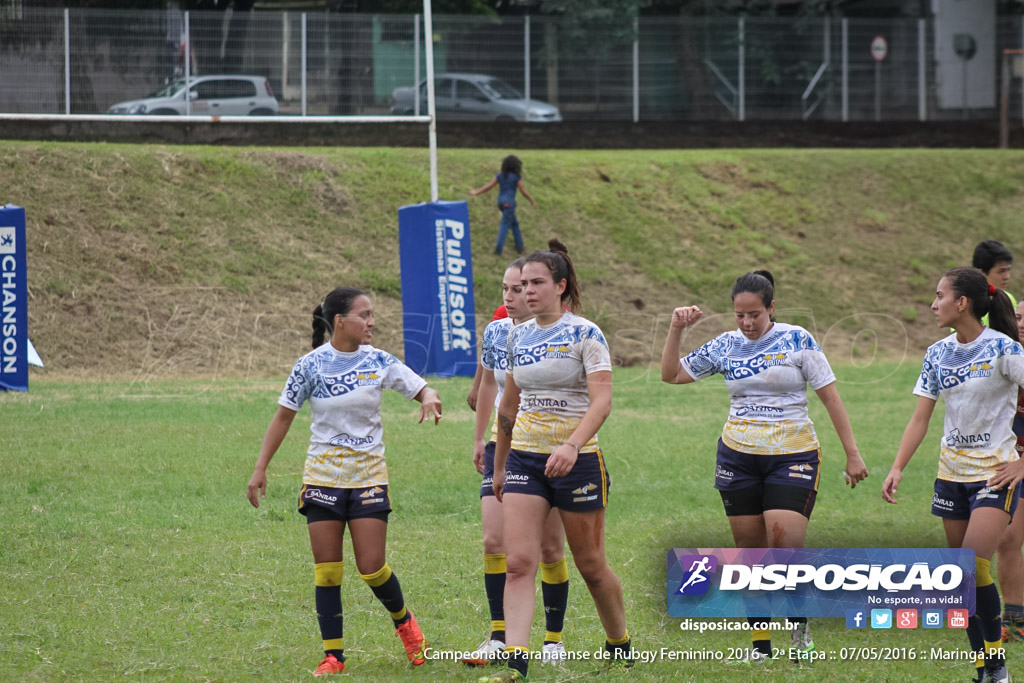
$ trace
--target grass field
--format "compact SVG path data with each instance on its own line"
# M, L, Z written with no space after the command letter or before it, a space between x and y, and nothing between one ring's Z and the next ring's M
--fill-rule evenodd
M308 434L308 410L304 409L269 470L268 500L256 511L244 499L246 484L284 375L270 380L110 382L37 380L28 394L0 394L4 475L0 481L0 680L306 680L321 655L312 598L312 564L304 525L294 506ZM624 586L629 627L637 650L723 649L746 645L745 633L696 636L665 614L666 551L674 547L732 545L726 521L712 484L714 444L727 411L728 396L718 378L688 388L662 385L653 370L616 369L613 413L600 434L613 481L607 531L609 557ZM395 510L390 523L389 559L431 644L440 650L473 648L485 634L489 622L483 588L477 476L471 464L472 415L464 403L468 380L436 381L446 405L441 426L416 425L417 407L390 393L386 401L385 431ZM942 547L941 523L928 513L941 425L940 414L902 484L898 508L884 504L878 492L915 399L909 394L919 366L916 358L899 365L839 366L840 387L872 477L852 492L842 486L842 450L819 402L811 401L825 456L820 494L807 541L808 546L869 547ZM963 649L967 639L961 631L848 631L841 619L811 621L819 649L872 645L926 648L919 661L831 661L800 667L783 660L757 669L657 660L626 673L602 673L601 680L966 681L970 665L927 660L927 648ZM412 671L384 611L357 575L347 548L348 569L343 587L349 679L475 681L477 673L454 663L432 662ZM603 634L582 580L573 568L565 638L569 650L595 650ZM600 668L592 662L574 662L559 671L533 666L531 681L590 679ZM1009 653L1012 672L1021 671L1024 645ZM534 625L535 647L543 631L540 613Z

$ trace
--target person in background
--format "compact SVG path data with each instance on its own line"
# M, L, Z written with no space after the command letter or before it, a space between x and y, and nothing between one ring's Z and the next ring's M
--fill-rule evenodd
M475 196L487 192L496 185L500 186L497 203L502 216L495 250L496 254L501 255L508 232L512 230L516 251L520 254L524 252L524 243L516 213L516 197L517 191L529 200L532 206L536 209L536 203L530 194L526 191L521 178L522 174L522 162L516 155L508 155L503 159L500 172L486 185L469 191L470 195Z

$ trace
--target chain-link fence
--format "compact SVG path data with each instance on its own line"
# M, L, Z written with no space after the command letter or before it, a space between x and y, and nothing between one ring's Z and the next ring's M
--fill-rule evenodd
M1000 17L990 38L978 41L970 55L941 22L933 20L813 18L787 19L643 17L631 27L590 31L582 36L556 17L492 18L437 15L433 27L438 116L443 119L596 120L924 120L996 118L1002 50L1024 48L1024 24L1019 17ZM19 13L0 13L0 113L106 113L114 103L157 95L174 100L163 113L224 113L234 104L244 113L267 113L267 97L275 102L276 113L310 115L426 114L425 73L424 27L421 16L267 11L214 12L71 10L26 7ZM1012 80L1011 109L1016 120L1024 110L1019 63ZM200 88L199 81L217 75L253 75L252 86L225 78ZM192 83L192 94L185 98L184 79Z

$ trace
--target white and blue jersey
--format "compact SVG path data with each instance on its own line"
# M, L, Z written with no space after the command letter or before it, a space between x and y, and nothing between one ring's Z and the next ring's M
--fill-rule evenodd
M961 345L953 334L927 348L919 378L914 389L915 395L936 400L941 395L945 402L944 432L941 442L938 479L955 482L974 482L987 480L994 474L996 465L1017 460L1016 441L1012 426L1017 407L1018 386L1024 386L1024 350L1018 342L989 328L984 328L978 339Z
M508 369L521 393L518 413L512 436L512 449L532 453L551 453L560 445L566 442L577 427L590 405L586 376L594 372L611 370L609 347L601 330L594 323L566 311L556 323L541 327L534 319L512 328L507 341ZM582 453L596 452L598 448L596 435L580 448Z
M393 389L412 400L427 383L390 353L365 344L354 352L339 352L328 342L300 358L289 377L278 401L281 406L298 412L308 399L312 415L310 444L304 468L303 481L304 485L334 488L365 488L388 483L380 408L383 388Z
M697 381L721 373L730 394L730 414L722 433L722 442L733 450L752 455L779 455L803 453L817 449L819 445L813 424L808 415L806 389L808 385L815 391L835 382L835 377L823 352L809 332L802 327L776 322L761 338L751 341L737 329L720 335L679 360L682 368Z
M483 336L481 359L481 364L485 370L492 372L498 388L494 404L495 414L504 392L506 382L505 377L508 368L507 343L508 334L514 326L513 320L509 318L503 318L489 323L485 329ZM496 441L497 431L496 415L492 426L490 441Z

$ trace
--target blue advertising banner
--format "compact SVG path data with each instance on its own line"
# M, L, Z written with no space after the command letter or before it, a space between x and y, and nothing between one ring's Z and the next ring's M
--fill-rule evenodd
M23 208L12 205L0 206L0 390L28 391L28 345L27 332L28 318L25 228L25 212Z
M846 617L849 610L864 614L902 608L945 610L975 614L975 554L971 549L901 548L818 548L788 549L686 548L669 550L666 585L669 615L675 617Z
M443 201L402 207L398 210L405 358L405 363L420 375L457 376L474 376L477 364L477 350L468 208L465 201L449 202Z

